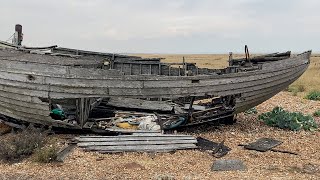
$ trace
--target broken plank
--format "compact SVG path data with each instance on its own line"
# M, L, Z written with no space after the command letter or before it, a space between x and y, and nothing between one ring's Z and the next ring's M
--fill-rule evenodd
M69 155L76 146L75 144L69 144L67 145L60 150L57 154L57 156L56 160L59 162L63 162L65 158Z
M114 107L122 108L135 109L140 109L158 111L165 111L169 112L173 110L173 105L170 104L165 102L156 102L138 99L126 98L119 98L113 97L108 100L106 105Z
M298 153L284 150L272 149L270 149L270 151L277 152L290 154L295 155L300 155Z
M96 146L126 146L133 145L137 146L144 145L159 145L178 144L193 144L197 143L197 140L167 140L169 141L164 140L156 141L148 141L140 140L138 141L119 141L101 142L81 142L77 144L79 147Z
M244 145L245 150L246 149L259 151L264 152L265 152L281 144L282 144L282 142L271 138L261 138L256 141L248 144L249 145Z
M192 108L197 111L202 111L206 110L206 107L205 106L197 105L192 105ZM185 110L189 110L190 108L190 104L185 104L183 109Z
M118 128L120 129L111 128L107 128L104 130L112 132L127 133L161 133L160 129L159 131L141 130L136 130L122 129Z

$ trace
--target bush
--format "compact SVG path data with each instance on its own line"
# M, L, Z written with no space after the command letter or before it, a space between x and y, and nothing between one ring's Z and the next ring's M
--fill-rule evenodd
M287 89L288 92L291 92L293 96L297 96L298 93L303 92L306 90L305 86L303 85L299 85L295 86L289 86Z
M297 88L298 92L304 92L306 89L304 85L298 85Z
M304 85L292 85L294 86L289 86L286 90L289 92L304 92L306 89Z
M51 147L44 147L37 150L34 154L34 161L36 162L45 163L49 163L55 161L57 157L58 152L58 148L54 146L49 146Z
M269 126L278 127L282 129L288 129L294 131L298 131L302 129L311 131L317 129L318 127L316 123L313 118L309 115L306 116L299 112L289 112L280 107L276 107L270 112L264 113L260 115L259 114L259 119Z
M13 136L7 140L1 139L0 140L0 159L6 161L10 161L23 159L23 158L31 155L37 148L42 147L44 143L45 135L41 133L41 131L30 126L25 130Z
M320 99L320 91L311 91L306 97L306 99L313 100L315 100L319 101Z
M313 115L316 117L320 117L320 110L316 110L318 111L315 111Z

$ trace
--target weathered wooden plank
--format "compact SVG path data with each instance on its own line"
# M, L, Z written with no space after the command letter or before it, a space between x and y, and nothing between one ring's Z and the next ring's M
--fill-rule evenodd
M94 151L124 151L128 152L133 151L139 151L152 150L156 151L161 150L172 150L191 149L195 149L198 147L194 144L176 144L174 145L150 145L132 146L92 146L85 148L85 150Z
M84 138L116 138L114 137L123 138L140 137L188 137L192 138L194 136L189 135L179 134L169 134L153 133L134 133L136 134L127 135L111 136L80 136L78 137L79 139Z
M255 88L255 87L259 88L261 84L271 83L276 81L280 79L284 80L289 77L293 75L296 71L292 70L290 73L284 74L280 76L276 76L264 80L251 82L230 84L218 86L208 86L200 88L199 87L177 88L156 88L158 89L152 88L134 89L112 88L109 89L109 95L112 96L120 96L120 95L129 97L132 96L138 96L140 95L144 97L162 97L169 97L167 98L174 97L178 97L192 95L197 95L214 94L212 95L227 94L227 89L230 94L234 94L241 93L245 92L248 88ZM245 91L241 91L242 88ZM305 68L304 66L300 68Z
M22 112L26 112L30 114L35 114L44 116L48 116L50 114L49 107L48 105L47 108L48 109L36 109L32 107L28 107L22 106L19 104L8 103L6 102L0 101L0 105L1 107L5 107L9 109L13 109L18 110Z
M177 151L176 149L160 150L156 150L156 151L152 149L146 150L147 149L143 150L143 152L147 152L151 153L149 152L154 153L154 152L161 153L168 153ZM99 151L100 154L122 154L125 152L123 151L116 151L110 150L112 151ZM130 151L133 152L142 152L140 151Z
M95 60L93 59L89 62L87 58L76 58L55 56L45 55L31 54L24 52L18 51L14 51L0 50L0 59L10 60L13 61L28 62L32 62L42 64L47 64L66 65L73 65L77 66L86 65L99 64L103 64L103 60Z
M76 146L75 144L69 144L65 146L57 153L56 161L57 160L59 162L63 162L65 159L72 151Z
M73 91L77 91L77 89L73 88L73 90L70 86L70 88L62 86L61 88L55 85L50 85L51 91L66 92L72 93ZM89 94L107 94L106 92L107 90L97 88L94 90L88 88L86 89L79 89L78 92L84 91L84 93ZM8 80L3 80L7 82L6 83L10 85L15 85L13 84L17 83L18 86L22 87L27 86L28 88L32 88L32 85L28 84L21 84L21 82L9 82L8 81ZM44 90L48 90L48 86L34 86L38 89ZM93 92L97 90L98 92L95 93ZM8 76L10 76L9 74Z
M17 100L19 101L28 102L32 103L39 104L46 106L47 104L46 102L42 102L38 97L36 97L20 94L4 91L1 91L0 89L0 96L5 97L9 99Z
M250 100L238 101L236 105L236 113L238 113L246 110L257 105L258 105L266 100L270 98L281 91L281 89L276 89L278 90L271 91L270 94L262 96L263 97L258 97L255 99ZM295 81L295 79L291 79L293 80L286 82L286 85L283 86L284 88Z
M64 86L89 87L110 87L121 88L119 87L128 88L143 88L143 82L139 81L129 81L116 79L102 80L104 79L97 80L99 79L87 79L67 78L53 77L36 75L32 74L21 74L21 72L6 72L0 71L0 78L14 81L25 82L40 84L47 84Z
M18 88L35 90L38 91L47 91L60 93L75 94L82 94L95 95L93 94L102 95L107 95L108 93L108 88L104 88L98 87L94 88L86 87L75 87L56 85L37 84L26 82L21 82L3 79L0 79L1 80L1 84L8 86L18 87Z
M37 96L41 95L41 93L43 93L42 97L48 97L48 95L44 93L48 93L47 92L35 91L23 90L23 88L18 88L14 90L12 87L6 87L4 88L9 90L9 92L14 92L19 94L21 93L26 95ZM51 92L51 96L53 96L60 97L58 96L65 97L78 97L82 95L80 94L70 95L72 94L68 93L70 89L65 89L67 90L64 90L67 93L59 93ZM155 95L161 95L161 89L150 89L155 91ZM185 91L181 91L175 90L174 92L178 93L179 91L178 96L183 96ZM203 89L210 92L210 91L218 89L219 88L211 87L206 88L208 89ZM233 89L231 93L237 93L237 92L234 91L239 91L238 93L242 93L244 92L237 89ZM91 94L91 97L97 97L102 96L104 95L98 94ZM275 77L279 79L283 78L284 79L288 77L286 76L285 77L279 76ZM166 91L166 93L170 93L171 96L174 93L169 91ZM126 96L126 93L122 93L118 95L124 96ZM138 96L144 92L140 92L136 94L138 95ZM268 81L276 81L276 79L272 79ZM90 90L88 90L89 92L87 93L94 93ZM145 96L148 96L148 93L144 93ZM222 89L222 91L226 92L225 89ZM134 89L132 90L125 90L128 91L133 91ZM105 96L107 96L107 93L105 93L104 92ZM116 95L118 94L109 94L112 95ZM224 87L228 89L230 88L228 87ZM63 89L63 87L61 87L62 91ZM288 76L291 76L290 73ZM266 81L265 82L261 82L261 83L265 83ZM52 88L55 90L55 87ZM253 86L256 84L252 84ZM193 91L192 89L189 91ZM35 86L33 87L38 87L36 86ZM59 90L60 89L56 88L57 89ZM117 89L118 91L120 90L118 89ZM1 84L0 86L1 88ZM102 92L103 93L103 89Z
M116 142L118 141L104 142L83 142L76 144L80 147L97 146L127 146L132 145L132 146L151 145L161 145L180 144L196 144L197 142L197 140L195 139L193 140L171 140L153 141L122 141Z
M25 101L16 100L14 99L1 96L2 95L0 91L0 102L2 102L10 104L17 105L30 108L35 109L43 110L47 110L48 112L49 108L49 104L47 102L46 104L44 103L39 104L37 103L23 102Z
M104 130L108 131L113 132L130 133L149 133L153 132L156 133L160 133L161 131L144 130L132 130L128 129L114 128L107 128Z
M264 94L255 98L242 100L238 100L236 104L236 113L241 112L248 109L248 107L250 108L260 104L261 103L270 98L278 93L283 89L279 88L272 91L271 90L268 94ZM296 80L292 80L288 82L285 83L287 84L282 86L283 88L287 87L287 86L295 81Z
M199 80L199 82L194 84L192 80L187 80L167 81L163 81L159 79L158 81L145 81L144 83L144 87L147 88L158 88L167 87L171 88L178 87L187 87L194 86L201 87L217 85L223 85L235 83L249 82L257 80L260 80L280 75L281 75L289 72L293 70L290 68L286 68L284 69L267 72L251 75L245 76L241 76L241 74L240 73L238 77L233 78L229 78L211 79L210 78L203 80ZM297 67L301 67L299 66L294 66Z
M37 96L41 95L42 94L38 91L35 91L25 90L22 88L18 88L14 90L12 87L6 87L3 89L9 89L6 91L10 90L12 92L18 93L18 94L22 93L26 95ZM65 94L61 93L51 93L52 95L57 94L54 96L59 97L67 97L65 96L68 92L68 89L66 89L65 92L66 92ZM237 90L239 94L247 91L241 91L238 89L233 89L235 90L228 93L235 93ZM76 94L73 96L68 96L71 97L79 97L80 95L81 94ZM99 97L99 94L95 95L91 95L94 97ZM161 94L161 92L160 90L156 92L158 94L156 95ZM279 76L276 78L283 78L284 79L288 77L286 77L284 78L280 76L280 77ZM47 94L44 94L43 97L48 97ZM181 96L183 95L181 91L180 92L179 96L180 94ZM269 81L274 81L276 83L275 79ZM122 95L126 95L124 92ZM287 76L291 76L290 74ZM248 88L250 87L249 85ZM47 92L42 92L45 93ZM1 84L0 86L1 88ZM213 86L212 88L214 88ZM89 92L90 94L90 91ZM226 94L226 91L225 92ZM30 93L27 93L28 92Z
M108 106L111 106L120 108L139 109L149 110L160 111L172 111L174 106L165 102L155 102L138 99L129 98L125 98L117 97L119 98L114 97L116 98L111 98L106 102Z
M75 139L80 141L78 142L106 142L106 141L110 142L114 141L118 142L123 141L156 141L173 140L193 140L196 138L192 137L161 137L163 136L155 137L149 137L138 136L134 137L118 137L100 138L81 138L77 139L77 138Z
M74 53L72 54L76 53L80 55L93 55L106 57L110 57L125 58L140 58L136 56L130 56L117 54L109 53L96 52L92 51L81 50L69 48L58 47L53 49L53 52L57 52Z
M149 78L144 80L156 80L154 79L163 80L175 80L170 78L175 78L173 77L165 77L167 76L154 77L146 76ZM225 78L230 77L228 76L233 77L237 77L233 74L226 74L226 75L215 76L215 78ZM72 72L73 69L76 70L80 71L78 72L80 73L75 73L80 75L83 74L84 74L81 69L81 68L70 68ZM297 63L299 63L299 61L291 61L290 64ZM200 76L199 78L202 79L207 79L211 77L202 77ZM186 77L186 79L193 78L198 78L198 77L190 76L192 77ZM250 73L246 75L248 75L251 73L255 74L255 72L247 72L245 73ZM242 74L237 73L237 76ZM93 74L93 72L89 73L87 74ZM138 77L129 77L132 78L136 78ZM100 71L98 70L94 69L96 70L94 71ZM267 71L266 72L270 71L270 69ZM140 75L138 78L141 78ZM273 68L275 69L279 68L277 67L278 68ZM262 69L261 74L263 71ZM90 70L89 68L88 72ZM233 75L231 76L229 75ZM144 78L146 78L145 76ZM181 77L180 78L181 80ZM159 78L161 79L158 79Z
M31 115L27 113L17 111L13 109L9 109L0 106L0 113L7 116L17 119L32 123L40 124L44 125L60 127L67 128L75 129L79 129L79 127L71 124L66 123L61 121L55 120L53 120L50 118L37 115Z

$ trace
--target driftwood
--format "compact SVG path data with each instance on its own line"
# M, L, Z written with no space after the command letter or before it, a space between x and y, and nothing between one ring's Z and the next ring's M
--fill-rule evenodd
M270 151L277 152L289 154L296 155L300 155L298 153L285 150L271 149L268 150ZM247 146L244 144L240 144L237 146ZM260 152L262 152L261 150Z
M57 153L57 158L55 159L59 162L63 162L65 159L72 151L76 146L76 144L69 144L65 146Z
M272 149L270 149L270 151L277 152L285 153L295 155L300 155L298 153L284 150Z

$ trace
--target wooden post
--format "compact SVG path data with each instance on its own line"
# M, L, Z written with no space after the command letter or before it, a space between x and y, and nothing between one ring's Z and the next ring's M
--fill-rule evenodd
M187 66L185 62L185 57L183 57L183 66L184 72L184 76L187 76Z
M189 106L188 113L188 117L187 121L189 122L192 121L193 106L193 104L195 100L195 96L192 96L191 99Z
M22 27L20 24L16 24L15 27L15 32L13 36L12 43L13 44L17 46L21 46L22 40L23 40Z
M229 66L233 66L233 53L231 52L229 52Z
M167 75L171 76L171 65L168 65L169 70L168 68L169 74Z
M76 114L77 120L81 128L84 126L87 121L91 109L90 108L91 102L90 104L91 98L77 98L76 101Z

